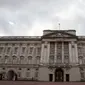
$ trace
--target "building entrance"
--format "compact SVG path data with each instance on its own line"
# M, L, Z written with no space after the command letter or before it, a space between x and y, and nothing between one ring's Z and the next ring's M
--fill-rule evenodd
M69 82L69 74L66 74L66 81Z
M49 74L49 81L53 81L53 74Z
M15 72L13 70L9 70L11 71L8 71L8 77L7 75L8 79L9 80L13 80L14 76L15 76Z
M55 82L63 82L64 78L64 73L62 69L60 68L59 68L55 70Z
M2 80L3 76L1 72L0 76L0 80Z

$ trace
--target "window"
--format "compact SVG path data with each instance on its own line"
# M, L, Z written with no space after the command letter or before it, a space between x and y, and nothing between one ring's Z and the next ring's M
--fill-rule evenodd
M5 56L5 59L8 59L8 56Z
M33 47L30 47L29 55L30 53L31 55L33 51Z
M62 56L62 44L63 43L59 42L57 44L57 56Z
M83 57L84 56L79 56L79 59L82 59Z
M44 45L44 48L47 48L47 45Z
M18 72L18 77L22 76L21 75L21 72Z
M32 64L32 56L28 56L28 64Z
M35 77L38 77L38 72L35 72Z
M30 70L28 67L27 70Z
M9 56L5 56L5 63L8 63L9 59L8 60Z
M16 56L13 56L13 60L17 59L16 58Z
M18 69L21 70L21 68Z
M39 46L37 49L37 54L40 54L41 52L41 48Z
M32 58L32 56L28 56L28 59L31 60Z
M54 63L54 56L50 56L50 61L48 62L53 63Z
M18 47L15 47L14 49L14 53L15 55L18 51Z
M9 54L11 48L9 46L7 49L7 54Z
M26 72L26 76L29 77L30 77L30 72Z
M13 46L15 46L14 42L12 45Z
M2 53L3 49L3 47L0 47L0 55Z
M23 60L24 58L24 56L20 56L20 60Z
M5 70L5 68L2 68L2 70Z
M26 52L25 51L25 47L22 47L22 53Z
M78 47L78 53L81 54L82 54L83 49L81 48L83 47Z
M79 64L82 64L83 62L83 61L82 57L77 58L79 59Z
M50 54L54 54L55 52L55 43L54 42L50 42Z
M84 73L82 71L81 75L81 78L84 78Z
M36 68L36 71L40 70L38 69L40 68Z
M84 71L84 68L80 67L80 70L83 71Z
M68 56L65 56L65 59L68 59Z
M0 60L1 58L3 56L0 56Z
M57 56L58 59L61 59L61 56Z
M36 64L39 64L40 62L40 56L37 56L36 59Z
M66 59L69 54L69 46L68 42L64 42L64 55Z
M76 46L72 45L72 49L73 48Z

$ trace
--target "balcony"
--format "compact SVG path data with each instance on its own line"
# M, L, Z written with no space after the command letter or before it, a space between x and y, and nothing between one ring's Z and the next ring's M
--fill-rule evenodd
M25 68L30 67L45 67L45 66L49 68L55 68L59 67L64 68L70 68L76 66L81 66L78 64L72 64L74 63L70 64L60 63L52 63L54 64L46 63L34 64L19 64L21 63L17 64L15 64L9 63L11 64L5 63L7 64L3 63L1 65L0 63L0 67L27 67ZM85 65L84 64L84 66L85 66Z
M27 68L30 67L39 67L41 65L37 64L9 64L5 63L7 64L4 63L2 64L0 64L0 67L13 67L11 68L16 67L23 67L21 68L25 67Z
M41 66L45 66L54 68L58 67L62 67L62 68L66 67L70 67L74 66L72 67L80 65L77 63L40 63Z

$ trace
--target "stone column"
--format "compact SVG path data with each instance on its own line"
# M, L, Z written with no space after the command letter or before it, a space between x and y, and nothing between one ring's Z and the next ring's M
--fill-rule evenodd
M55 52L54 59L54 63L57 63L57 43L55 41Z
M41 58L40 62L43 63L44 61L44 44L42 42L41 51Z
M70 41L69 44L69 63L72 63L72 46Z
M46 43L42 43L41 54L41 63L48 63L49 61L49 57L50 47L50 43L44 42Z
M75 41L75 51L76 63L78 63L78 52L77 43Z
M72 50L71 48L72 54L72 63L75 64L76 62L76 52L75 43L76 42L72 41Z
M62 63L64 63L64 42L62 42Z
M47 45L46 57L46 63L49 63L49 59L50 53L50 42L48 42Z

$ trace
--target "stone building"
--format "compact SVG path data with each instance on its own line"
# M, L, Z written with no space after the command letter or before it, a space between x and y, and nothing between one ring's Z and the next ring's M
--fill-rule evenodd
M85 37L83 36L77 36L75 30L44 30L42 36L6 36L0 37L0 79L9 80L17 79L18 80L29 80L46 81L67 81L77 81L84 80L85 78L85 41Z

